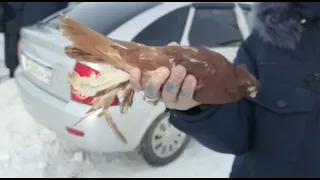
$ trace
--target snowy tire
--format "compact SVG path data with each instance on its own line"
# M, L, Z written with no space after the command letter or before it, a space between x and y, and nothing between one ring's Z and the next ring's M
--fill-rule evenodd
M177 129L169 122L169 112L165 112L158 117L149 128L146 133L142 141L141 146L141 152L143 157L148 164L155 167L167 165L173 161L181 155L190 141L190 137Z

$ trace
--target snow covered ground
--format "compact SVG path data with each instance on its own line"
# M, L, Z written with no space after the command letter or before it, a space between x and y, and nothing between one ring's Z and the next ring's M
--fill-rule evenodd
M70 147L62 140L57 139L55 135L36 123L28 113L26 112L17 92L14 80L6 80L0 84L0 150L0 177L98 177L132 177L130 178L142 177L228 177L233 157L228 155L224 155L214 152L203 147L193 140L183 155L177 160L169 165L159 168L153 168L149 166L139 157L133 153L104 154L84 153L74 147ZM3 59L3 51L2 36L0 39L0 59ZM0 60L0 70L4 67L3 60Z
M0 119L1 123L0 130L0 140L1 144L0 153L0 177L227 177L230 170L231 163L233 156L219 154L203 147L194 141L192 141L185 153L177 160L168 166L157 168L150 167L139 157L133 153L123 154L105 154L83 153L76 148L68 146L64 141L57 139L55 135L36 123L34 121L25 110L17 92L14 80L8 80L0 84Z

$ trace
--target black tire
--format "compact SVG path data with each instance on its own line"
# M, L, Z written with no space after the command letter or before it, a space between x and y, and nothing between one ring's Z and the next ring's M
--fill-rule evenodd
M142 139L140 152L145 161L150 165L154 167L157 167L166 165L170 163L176 159L183 153L187 146L191 138L187 134L182 144L177 151L172 154L172 155L165 157L160 157L153 151L152 144L152 140L153 134L156 129L156 128L161 121L169 112L165 112L158 117L148 129L143 139Z

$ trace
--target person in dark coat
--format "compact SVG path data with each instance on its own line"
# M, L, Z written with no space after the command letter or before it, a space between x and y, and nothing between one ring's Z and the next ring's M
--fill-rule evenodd
M0 2L0 33L3 33L3 30L4 26L2 22L3 22L4 14L4 8L2 4Z
M14 72L19 63L17 53L17 47L20 36L20 29L25 26L29 26L32 25L46 17L68 6L68 2L2 2L4 9L4 17L3 21L4 26L5 48L5 62L7 67L10 71L10 77L14 77Z
M19 38L19 32L21 25L21 11L23 7L23 2L16 2L12 3L8 2L2 2L0 3L2 6L4 11L3 12L3 17L1 23L3 31L4 37L4 53L5 63L6 67L10 70L10 77L13 77L13 74L14 70L18 65L17 49L17 45Z
M162 68L153 76L145 89L145 96L156 100L161 99L171 111L170 122L177 128L190 135L204 146L220 153L233 154L235 158L230 175L231 178L320 178L320 41L320 3L316 2L260 2L253 5L254 21L254 28L251 34L242 44L235 59L234 64L245 64L252 74L256 76L261 82L261 88L256 97L243 99L235 103L216 105L200 105L191 98L197 82L194 76L188 75L184 67L178 66L170 73L168 69ZM140 90L140 72L137 68L131 71L131 84ZM168 85L175 88L164 88ZM162 92L158 90L164 85Z

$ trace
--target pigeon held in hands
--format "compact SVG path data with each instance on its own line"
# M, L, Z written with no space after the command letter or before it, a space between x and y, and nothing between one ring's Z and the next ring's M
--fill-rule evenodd
M71 73L68 79L75 92L85 97L94 97L94 103L91 109L87 113L79 122L87 117L94 112L98 112L99 117L104 116L112 129L122 142L126 143L127 141L113 121L111 116L107 111L115 97L119 92L121 95L121 113L125 113L132 104L134 91L129 81L130 76L129 73L132 68L136 67L140 69L142 73L142 86L145 86L152 74L158 67L166 67L170 69L178 65L182 65L187 69L187 73L195 76L197 80L197 86L194 95L194 100L202 104L222 104L235 102L243 98L256 96L259 87L259 83L257 79L249 73L245 65L235 65L231 63L222 55L203 47L193 47L176 45L164 46L149 46L133 42L122 41L111 39L95 31L64 15L59 15L62 22L60 29L63 35L73 43L69 46L65 47L65 54L76 61L81 61L102 64L104 68L97 77L82 77L75 72Z

